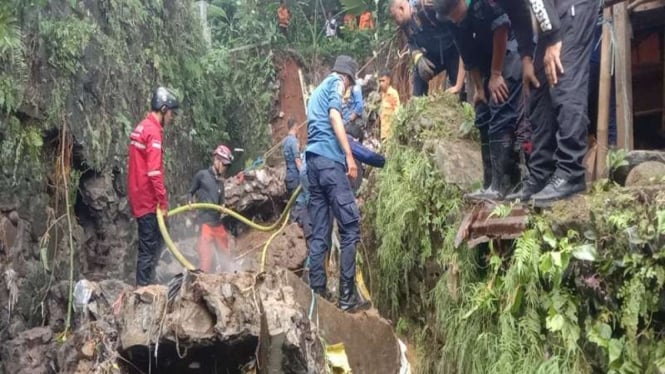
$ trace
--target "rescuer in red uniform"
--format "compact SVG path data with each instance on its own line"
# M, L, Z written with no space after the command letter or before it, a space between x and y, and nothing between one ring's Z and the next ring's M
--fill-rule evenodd
M158 207L166 213L168 209L168 200L164 180L162 139L164 126L171 125L179 107L177 99L173 93L163 87L159 87L154 92L151 102L151 111L144 120L139 123L130 135L128 178L128 197L133 216L137 219L139 245L137 259L136 282L137 286L150 285L163 241L157 222L156 211Z

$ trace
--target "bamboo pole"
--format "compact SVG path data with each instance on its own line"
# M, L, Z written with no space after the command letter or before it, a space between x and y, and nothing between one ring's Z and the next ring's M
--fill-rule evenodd
M605 178L607 173L608 130L611 82L610 68L611 50L611 36L610 23L604 22L602 33L601 58L599 85L598 116L597 130L598 150L596 161L596 178ZM603 10L603 19L606 21L610 20L612 16L612 9L608 7Z
M633 98L632 75L632 63L631 48L632 28L627 9L627 3L621 3L613 6L613 24L615 28L616 43L615 50L616 61L615 70L615 78L617 113L617 146L628 151L633 149Z

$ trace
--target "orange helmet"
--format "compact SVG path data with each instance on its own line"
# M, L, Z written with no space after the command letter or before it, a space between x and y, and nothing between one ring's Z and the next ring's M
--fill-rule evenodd
M229 165L231 164L233 160L233 156L229 148L224 145L220 145L214 150L213 154L215 157L219 157L224 165Z

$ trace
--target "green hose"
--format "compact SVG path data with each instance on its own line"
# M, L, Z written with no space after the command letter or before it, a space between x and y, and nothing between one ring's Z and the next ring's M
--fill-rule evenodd
M210 203L197 203L181 206L173 209L168 212L168 216L173 216L184 212L201 209L213 209L239 220L254 229L265 232L270 232L279 228L279 230L271 236L264 247L262 257L261 271L263 271L265 263L265 257L269 244L286 225L291 208L295 203L297 197L303 189L300 185L292 194L284 210L278 220L270 226L264 226L256 223L236 212L224 206ZM157 208L157 217L159 228L168 249L179 262L188 270L194 270L197 268L182 255L171 238L165 225L164 214L162 210Z

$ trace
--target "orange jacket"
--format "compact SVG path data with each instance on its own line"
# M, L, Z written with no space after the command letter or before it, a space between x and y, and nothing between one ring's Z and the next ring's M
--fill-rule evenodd
M374 25L373 21L372 14L370 11L366 11L361 14L359 22L359 28L360 30L364 30L373 29Z
M290 13L288 9L285 5L280 5L280 6L277 11L278 16L279 26L285 27L289 27L288 26L290 22Z

